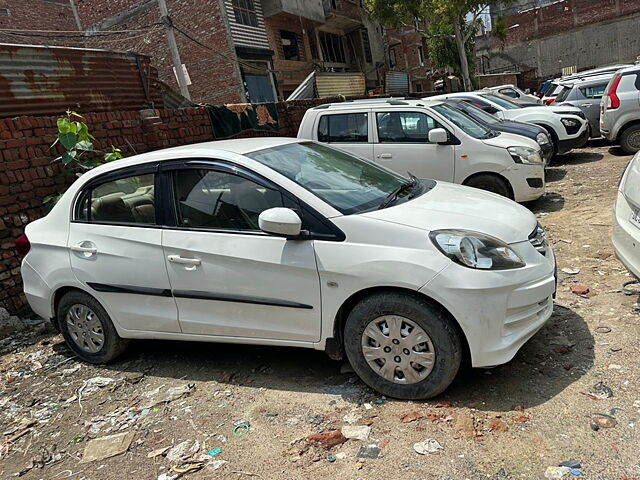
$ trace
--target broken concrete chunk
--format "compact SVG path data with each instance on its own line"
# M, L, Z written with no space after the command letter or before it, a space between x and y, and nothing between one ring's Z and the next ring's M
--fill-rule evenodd
M355 439L359 440L364 441L368 439L371 431L371 426L354 426L348 425L350 426L343 426L341 430L342 434L348 439Z
M79 463L87 463L93 461L105 459L125 453L129 448L136 432L130 431L94 439L88 442L85 448L82 459Z

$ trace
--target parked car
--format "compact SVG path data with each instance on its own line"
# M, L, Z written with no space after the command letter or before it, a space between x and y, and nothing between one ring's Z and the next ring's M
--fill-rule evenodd
M541 105L542 101L534 95L526 93L526 92L516 86L511 84L510 84L487 88L491 91L510 98L515 103L526 106L537 105Z
M534 124L501 119L494 115L490 114L466 101L458 98L453 98L446 101L446 104L450 105L460 110L488 128L497 131L520 135L534 140L540 147L545 165L548 165L554 153L554 148L550 137L548 131L544 128Z
M573 106L579 108L585 115L589 123L589 127L590 137L601 137L599 126L600 116L600 102L609 81L613 76L613 74L606 74L597 76L579 77L575 79L566 81L561 84L562 88L555 101L556 105Z
M419 177L452 182L487 190L520 202L534 200L543 195L545 190L544 167L539 146L532 140L512 134L494 132L457 110L443 103L420 100L391 100L385 101L371 100L327 104L306 110L298 132L298 138L314 140L334 146L385 166L403 175L409 172Z
M555 153L565 153L574 148L578 148L584 145L589 137L587 122L583 113L577 108L573 107L559 106L552 108L548 108L544 106L534 107L522 107L504 98L484 92L461 92L430 97L431 100L439 99L443 100L447 99L460 98L500 118L536 124L546 129L551 136Z
M525 342L541 328L552 313L555 287L554 255L533 213L512 201L477 189L430 180L409 179L345 152L314 142L272 137L213 142L162 150L111 162L85 173L70 187L46 217L31 222L16 243L21 255L25 295L36 314L53 321L74 353L91 364L111 362L125 350L127 339L140 338L292 346L323 350L336 360L345 354L358 375L373 388L388 396L410 399L430 398L444 391L454 378L465 354L477 368L508 362Z
M583 79L594 76L597 76L605 74L612 74L621 69L631 66L631 64L617 64L613 65L586 70L549 81L543 83L544 92L543 94L542 101L545 105L549 105L555 102L558 94L562 91L562 83L578 79Z
M620 70L613 76L606 88L600 104L600 132L608 140L612 142L618 142L623 150L627 153L632 154L640 150L640 64Z
M556 80L549 81L544 91L541 101L543 105L550 105L555 102L557 96L561 90L560 79L554 79Z
M613 231L612 238L616 256L636 278L640 280L640 152L636 154L627 167L619 186L614 210Z

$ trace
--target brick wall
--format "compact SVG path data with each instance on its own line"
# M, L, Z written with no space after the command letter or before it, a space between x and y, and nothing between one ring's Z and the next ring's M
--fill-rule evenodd
M62 152L49 149L56 135L56 117L19 117L11 119L0 119L0 305L13 313L23 313L29 310L22 292L20 273L20 259L15 250L14 242L23 232L26 224L42 216L44 212L42 204L44 197L63 191L74 178L61 175L59 164L50 161ZM95 143L96 148L106 150L112 145L121 148L126 156L168 147L215 140L206 108L202 107L175 110L121 111L85 114L84 118L91 132L97 139ZM344 100L342 97L277 103L279 131L275 133L244 131L236 137L281 136L295 136L303 116L307 109L327 102Z
M400 29L386 29L386 40L395 53L396 65L392 70L408 73L410 78L410 88L412 92L416 92L418 84L423 92L432 90L433 86L433 81L431 73L432 67L430 61L423 34L426 30L426 26L421 21L418 25L419 31L412 25L398 28ZM419 46L422 46L424 58L423 64L421 66L419 51Z
M0 12L0 29L54 30L59 31L78 31L68 0L0 0L0 9L7 9L8 13ZM13 35L5 33L0 33L0 42L5 43L34 44L43 42L41 37ZM68 39L52 37L46 40L49 45L63 45L80 46L80 38Z

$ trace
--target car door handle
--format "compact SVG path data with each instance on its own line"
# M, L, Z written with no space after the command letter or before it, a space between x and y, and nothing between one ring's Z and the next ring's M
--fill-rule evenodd
M71 247L70 246L70 250L74 252L81 253L87 257L97 254L98 250L95 246L86 246L87 244L92 245L90 242L81 242L78 244Z
M591 104L581 104L580 107L590 107L593 105Z
M384 153L386 154L382 154L378 155L378 158L387 159L393 158L393 155L388 153Z
M201 265L201 260L199 259L189 258L185 258L178 255L168 255L167 258L170 262L180 264L191 266L195 267Z

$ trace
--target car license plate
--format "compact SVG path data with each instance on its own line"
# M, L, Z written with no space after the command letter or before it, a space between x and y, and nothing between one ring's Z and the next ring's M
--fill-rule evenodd
M632 209L632 214L630 219L630 223L640 229L640 209Z

